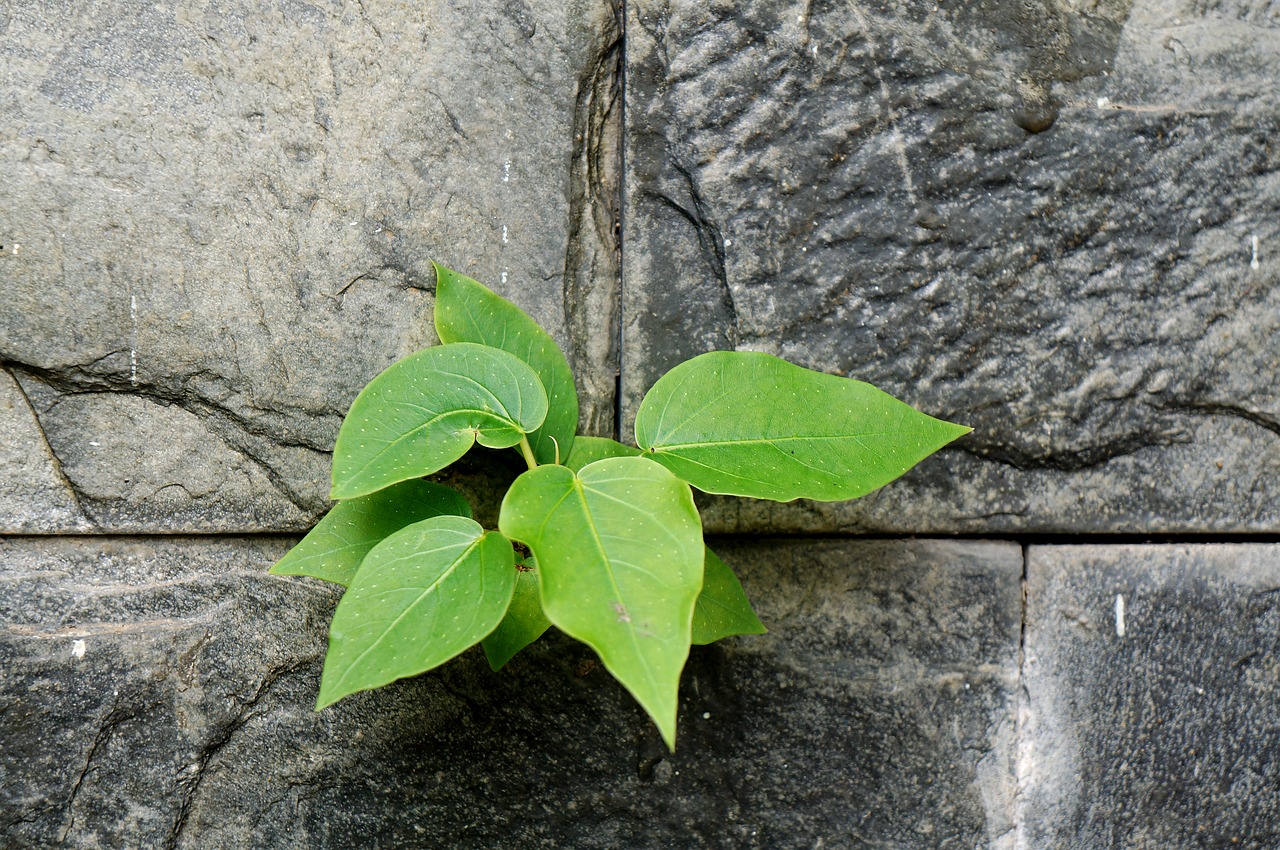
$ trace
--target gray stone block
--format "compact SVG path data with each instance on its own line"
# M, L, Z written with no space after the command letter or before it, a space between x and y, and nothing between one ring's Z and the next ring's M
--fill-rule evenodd
M30 402L19 384L6 372L0 372L0 471L0 520L9 531L37 531L51 527L69 530L87 530L89 526L75 492L63 474L59 461L50 451L38 419L34 416Z
M623 382L624 434L644 390L675 363L709 349L763 349L816 369L867 379L928 412L970 425L976 431L890 488L853 505L716 505L708 519L716 530L1059 531L1259 531L1280 529L1280 393L1280 222L1280 151L1273 142L1280 124L1280 33L1268 8L1250 2L955 3L706 2L635 0L628 7Z
M617 23L609 0L498 0L399 4L191 2L151 5L111 0L87 10L80 3L42 0L9 7L0 17L0 162L5 188L0 213L0 271L6 303L0 317L5 417L26 423L0 431L0 457L25 460L0 467L0 531L240 531L304 529L326 506L328 456L342 415L360 387L391 361L431 342L432 259L482 279L530 310L567 350L581 381L585 427L611 434L615 387L616 211L602 172L616 171ZM34 463L41 482L24 480ZM25 394L28 410L12 412Z
M1280 546L1239 544L1180 546L1037 546L1029 548L1025 678L1026 694L1018 770L1021 793L1019 847L1164 850L1216 847L1267 848L1276 846L1280 820L1280 684Z
M319 714L313 712L326 624L337 592L307 580L280 579L264 574L289 541L259 538L27 539L0 540L0 843L7 847L567 847L580 848L1003 847L1013 825L1013 723L1021 608L1021 550L1010 544L963 542L719 541L716 546L738 571L771 633L695 650L686 669L677 753L668 754L643 714L584 647L560 636L541 642L495 676L475 650L432 673L349 699Z

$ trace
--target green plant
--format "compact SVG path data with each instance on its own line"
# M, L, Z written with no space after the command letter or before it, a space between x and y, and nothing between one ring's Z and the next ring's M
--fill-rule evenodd
M521 310L471 279L437 266L435 325L442 345L416 352L377 375L356 398L341 427L334 450L331 496L339 503L271 572L322 578L348 587L333 616L317 710L353 693L429 670L479 642L495 672L552 625L589 645L655 721L667 745L674 749L678 680L691 646L733 635L765 632L731 570L705 546L691 489L776 500L846 500L863 495L889 482L969 429L926 416L868 384L808 370L763 353L715 352L693 358L665 374L644 397L636 416L636 449L605 438L576 436L579 404L568 363L549 335ZM503 498L497 529L482 529L459 493L423 479L458 460L474 445L518 450L528 465Z

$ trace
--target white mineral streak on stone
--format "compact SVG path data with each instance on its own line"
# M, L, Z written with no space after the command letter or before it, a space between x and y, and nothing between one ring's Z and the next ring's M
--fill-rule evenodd
M879 51L878 44L873 40L872 32L860 10L853 8L852 12L864 34L871 54L873 72L878 82L883 103L888 112L889 123L891 128L891 141L902 175L907 196L914 208L918 203L907 155L906 145L897 123L897 114L892 105L892 95L875 56Z
M1015 850L1016 825L1015 816L1018 789L1016 772L1018 755L1018 742L1017 727L1012 718L1001 717L990 738L991 748L980 758L975 766L976 785L981 797L986 818L987 850ZM957 744L963 745L957 735Z
M1115 627L1117 636L1123 638L1126 632L1125 617L1125 604L1123 595L1117 594L1115 601Z
M131 293L130 300L130 317L131 323L130 346L130 381L132 385L137 386L137 337L138 333L137 324L137 304L136 295Z
M1260 268L1260 263L1258 253L1259 240L1257 235L1253 235L1251 240L1252 246L1252 255L1250 263L1250 268L1255 270Z
M502 225L502 243L507 245L508 241L508 229L507 225Z
M74 641L71 652L74 658L81 659L84 657L87 648L86 641L82 639L78 639Z
M510 176L510 172L512 161L509 159L504 162L503 182L505 183L509 182Z

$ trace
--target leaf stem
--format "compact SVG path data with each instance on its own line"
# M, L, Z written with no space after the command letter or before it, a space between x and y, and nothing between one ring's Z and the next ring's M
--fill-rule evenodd
M522 437L519 445L520 451L527 464L529 469L535 469L538 465L529 442L526 435Z

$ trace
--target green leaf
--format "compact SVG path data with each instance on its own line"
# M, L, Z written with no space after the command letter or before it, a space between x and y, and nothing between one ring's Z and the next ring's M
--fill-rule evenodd
M354 692L375 688L431 669L478 642L499 624L510 602L515 584L514 551L509 541L498 532L486 532L470 518L441 516L414 523L393 534L371 550L334 613L317 706L318 710Z
M532 367L539 376L549 398L549 412L540 427L530 434L530 443L538 463L556 463L558 442L560 459L566 458L571 450L578 424L579 406L574 380L567 360L550 335L517 306L497 295L475 280L435 264L437 278L434 320L438 336L443 343L466 342L478 343L507 351Z
M866 383L808 370L768 354L749 352L709 352L677 366L659 380L642 401L636 419L637 443L653 458L696 487L707 492L788 501L798 498L832 501L856 498L889 483L934 451L972 429L927 416Z
M608 458L637 456L641 454L640 450L623 444L608 438L580 436L575 439L573 449L563 463L576 472L592 462Z
M496 672L521 650L539 638L551 624L541 607L536 569L536 559L530 556L517 566L516 586L513 598L504 618L497 628L482 641L482 647L492 670Z
M674 748L679 675L689 652L693 607L701 586L704 555L700 520L687 485L647 458L625 457L595 461L576 473L563 466L542 466L524 473L514 482L501 507L499 526L503 533L528 545L537 559L542 601L546 615L558 628L595 649L608 669L633 695L654 720L669 747Z
M278 575L305 575L349 586L364 556L381 540L407 525L428 518L442 515L471 516L470 506L460 494L445 486L420 480L409 480L368 495L340 502L288 553L269 572Z
M536 374L527 364L505 351L467 342L424 349L394 364L373 379L357 397L342 424L334 449L332 498L342 499L364 495L395 483L436 472L464 455L475 442L494 449L514 446L542 423L547 413L547 397Z
M695 607L692 625L692 643L699 645L709 644L728 636L743 634L763 634L767 631L754 612L734 572L710 549L706 548L703 586Z

